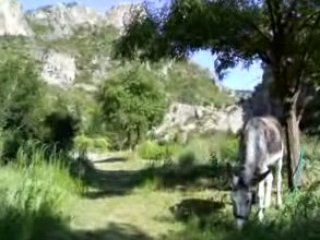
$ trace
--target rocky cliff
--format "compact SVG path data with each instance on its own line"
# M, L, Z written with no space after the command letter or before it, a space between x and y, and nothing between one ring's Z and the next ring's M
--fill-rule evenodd
M0 2L0 36L7 35L11 35L30 36L32 35L32 31L25 18L21 4L15 0L3 0L1 1Z
M61 38L72 35L73 33L81 27L92 27L104 24L105 20L104 14L99 12L96 10L76 3L68 4L59 3L58 5L42 7L32 11L28 11L26 14L29 24L33 27L34 31L40 35L44 35L51 39Z

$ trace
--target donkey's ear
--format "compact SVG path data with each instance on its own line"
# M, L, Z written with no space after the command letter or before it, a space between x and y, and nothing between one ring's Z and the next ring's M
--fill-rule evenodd
M235 187L235 185L236 187L239 181L239 176L235 174L234 173L232 177L232 181L231 188L234 189Z
M256 175L252 182L253 182L253 185L257 184L261 181L266 177L267 177L267 176L271 171L269 168L266 172L258 174L259 175Z
M232 179L232 185L235 186L238 184L239 180L239 176L238 176L235 174L233 174Z

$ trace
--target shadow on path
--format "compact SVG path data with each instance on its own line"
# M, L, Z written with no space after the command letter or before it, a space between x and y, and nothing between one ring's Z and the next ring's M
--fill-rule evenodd
M169 163L158 166L152 166L137 170L105 170L97 169L92 162L83 160L82 164L84 169L84 174L82 174L82 179L86 184L94 189L86 193L86 197L93 199L105 197L119 196L129 194L136 188L144 186L146 184L151 185L152 188L156 189L177 190L181 191L201 189L213 189L225 191L229 189L228 169L228 165L214 163L201 165L192 163L185 164L177 163Z
M74 235L74 240L152 240L152 238L145 233L140 230L132 225L126 224L111 223L106 229L97 230L89 231L77 231Z

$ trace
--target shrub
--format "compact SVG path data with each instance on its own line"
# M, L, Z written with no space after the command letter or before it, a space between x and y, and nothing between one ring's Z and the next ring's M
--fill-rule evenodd
M56 151L61 151L65 152L69 150L73 147L73 141L76 134L79 129L78 128L79 121L68 112L54 112L46 116L44 123L48 130L48 133L46 137L45 142L51 146L53 146L58 150Z
M86 135L80 135L74 138L76 139L74 140L76 149L86 149L90 151L92 151L105 152L109 150L109 147L110 145L107 137L93 137L93 138L85 136Z
M107 151L109 147L109 142L106 137L96 137L98 138L94 138L93 144L93 148L98 150L99 151L104 152L102 151Z
M139 156L143 159L150 160L168 160L180 151L180 147L178 145L174 144L169 144L161 145L153 141L148 140L137 146L137 152Z
M208 164L215 160L215 164L224 162L223 163L235 161L237 156L238 148L238 140L236 136L225 134L217 133L211 136L196 136L180 151L180 155L178 157L179 162L189 161L195 164Z
M137 64L132 64L128 68L121 69L121 71L105 81L101 91L98 95L98 100L102 107L102 111L109 131L115 132L123 138L127 147L134 147L146 134L153 126L161 122L164 114L166 105L164 92L163 92L157 76L151 71L147 70L144 66Z
M37 63L27 55L20 52L7 50L10 52L0 52L4 55L0 62L0 100L1 104L0 117L0 127L7 131L13 131L19 140L25 140L36 137L39 131L38 127L41 119L40 112L42 108L43 89L43 83L40 78Z
M238 151L239 146L238 148L239 141L237 137L232 135L228 135L224 136L218 145L219 156L221 160L226 161L235 161L237 157Z
M192 152L192 154L194 157L194 162L202 163L204 162L208 162L210 159L211 155L213 151L212 147L212 143L206 139L202 138L194 138L196 139L192 139L185 148L184 151L183 155L190 155Z

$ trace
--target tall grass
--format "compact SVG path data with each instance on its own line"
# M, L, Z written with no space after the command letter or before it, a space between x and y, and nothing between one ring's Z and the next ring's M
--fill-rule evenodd
M42 150L36 150L27 155L22 149L18 154L17 161L9 165L1 167L0 172L0 199L1 203L0 210L0 233L1 239L22 240L69 239L71 236L68 226L69 218L67 208L75 201L80 190L80 183L76 181L70 176L61 159L55 157L45 160L45 152Z

